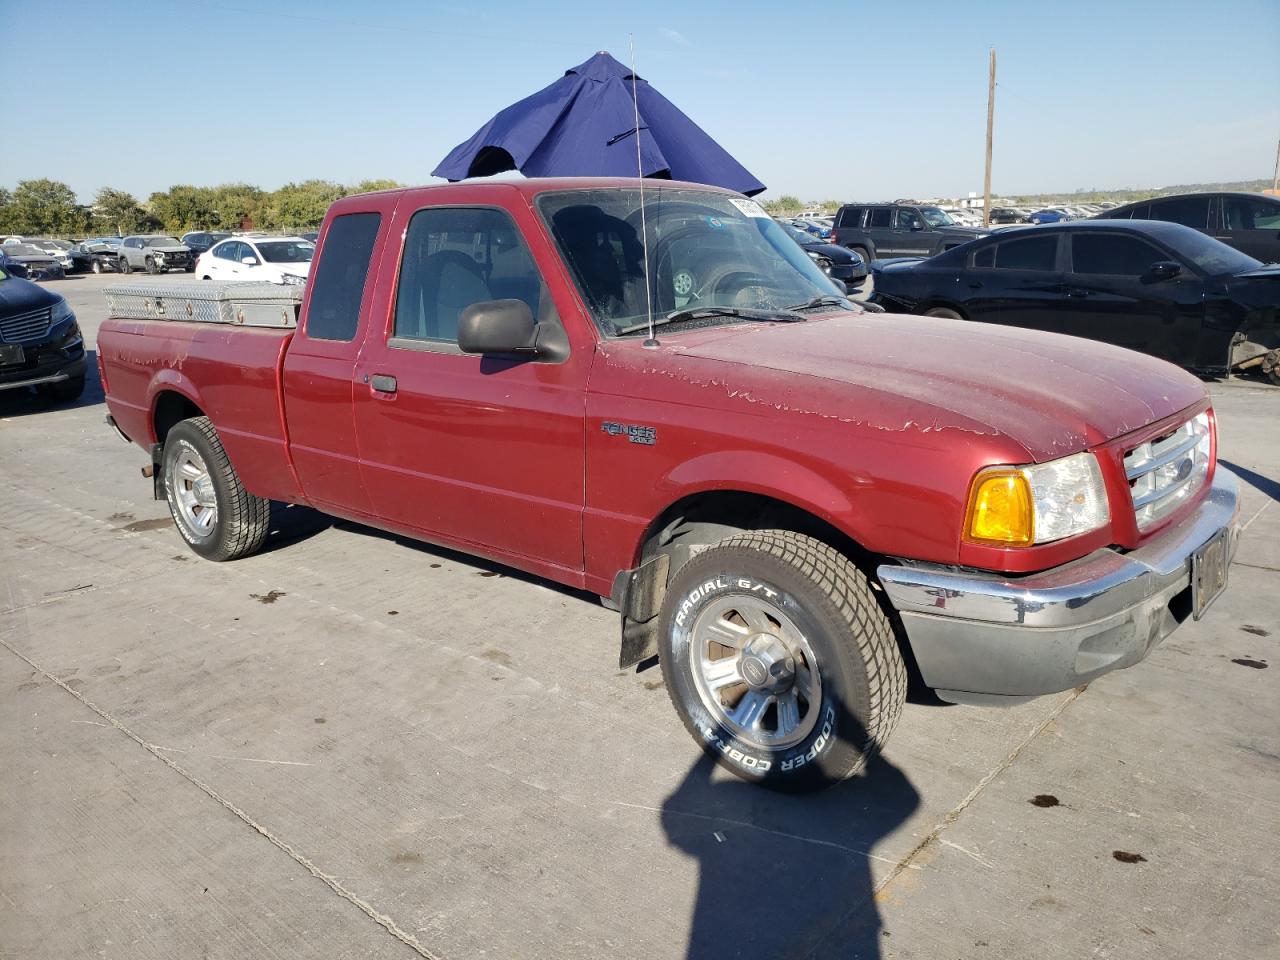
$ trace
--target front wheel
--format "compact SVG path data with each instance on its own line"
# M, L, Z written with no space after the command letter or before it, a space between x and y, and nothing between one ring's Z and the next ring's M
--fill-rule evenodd
M735 535L698 553L672 576L660 616L660 662L669 696L690 734L722 765L744 779L787 790L812 790L833 784L857 773L883 744L897 722L905 698L906 670L888 619L878 605L864 574L846 557L820 541L788 531L774 530Z
M207 559L218 561L238 559L256 552L262 545L268 533L270 501L250 494L245 490L221 443L216 431L207 417L196 417L176 424L166 437L163 455L163 478L167 501L176 526L193 551Z
M161 271L159 271L153 257L147 257L144 262L146 273L154 275Z
M103 269L101 261L95 259L91 265L91 270L95 275L103 273Z
M120 274L129 275L132 271L132 267L126 256L121 255L118 260L119 270Z

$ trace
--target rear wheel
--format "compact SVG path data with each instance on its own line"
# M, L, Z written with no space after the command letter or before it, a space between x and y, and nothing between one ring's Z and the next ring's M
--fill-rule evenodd
M898 721L905 695L907 673L888 620L880 609L862 572L846 557L820 541L788 531L772 530L734 535L696 554L673 575L660 616L660 662L670 698L687 729L711 756L739 777L782 789L810 791L855 775L882 745Z
M1271 383L1276 385L1280 385L1280 348L1269 351L1263 358L1261 367L1261 371L1264 377Z
M925 311L925 316L930 317L936 317L954 319L960 320L964 318L959 312L953 309L944 307L934 307Z
M861 246L855 246L850 248L852 252L861 257L865 264L870 264L872 258L868 250Z
M245 490L221 443L216 431L207 417L197 417L181 422L172 428L166 438L163 455L163 476L167 502L178 530L194 552L210 560L221 561L237 559L254 553L261 547L268 533L270 501L250 494Z

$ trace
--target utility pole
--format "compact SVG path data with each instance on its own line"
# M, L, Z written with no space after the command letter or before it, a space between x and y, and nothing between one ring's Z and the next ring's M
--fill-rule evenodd
M1277 142L1277 152L1275 170L1273 177L1273 193L1280 195L1280 141Z
M990 226L991 202L991 182L994 104L996 77L996 54L993 46L990 51L988 103L986 135L986 150L985 163L983 227Z

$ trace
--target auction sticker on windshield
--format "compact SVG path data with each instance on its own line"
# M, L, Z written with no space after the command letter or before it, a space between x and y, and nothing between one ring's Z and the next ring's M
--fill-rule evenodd
M769 216L765 211L756 201L746 198L730 197L729 202L748 217L763 218L768 220Z

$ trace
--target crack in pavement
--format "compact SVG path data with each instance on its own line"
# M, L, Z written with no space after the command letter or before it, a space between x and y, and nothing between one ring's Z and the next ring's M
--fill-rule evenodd
M385 929L388 933L427 960L443 960L423 945L411 934L400 928L391 917L379 912L370 904L345 887L334 877L325 873L309 859L284 840L256 821L246 812L161 752L165 748L159 748L145 740L82 694L16 649L5 638L0 638L0 645L51 682L55 684L204 793L283 852L338 896L352 905Z
M1040 736L1088 687L1082 686L1075 689L1043 720L1001 761L979 781L971 791L937 823L923 840L890 870L889 874L875 886L870 899L875 903L906 871L920 868L916 861L937 844L954 846L941 837L943 832L958 821L963 812L976 800L995 779L1012 765L1020 754ZM805 960L827 955L822 951L864 904L855 905L835 922L828 931L805 956ZM966 854L977 859L970 851L964 850Z

